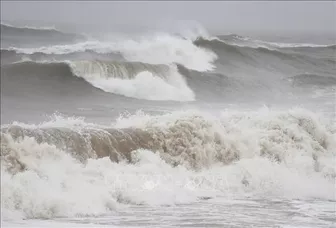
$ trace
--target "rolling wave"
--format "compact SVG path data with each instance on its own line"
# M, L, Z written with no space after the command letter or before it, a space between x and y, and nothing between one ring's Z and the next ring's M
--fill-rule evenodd
M336 77L326 76L319 75L313 74L300 74L289 78L293 85L296 86L335 86L336 84Z
M35 62L28 61L5 65L2 69L2 77L6 83L14 80L14 77L19 77L18 81L23 80L21 83L28 80L30 84L37 80L37 83L45 82L50 83L47 87L54 86L57 81L63 82L59 87L63 87L64 81L75 83L79 81L76 78L81 78L88 82L95 87L107 92L122 95L139 99L158 100L168 100L189 101L194 99L194 95L192 91L187 85L182 75L179 74L176 66L147 64L139 62L125 62L103 61L78 61L56 62ZM66 87L70 87L69 83ZM63 88L59 88L61 92ZM88 85L81 85L86 87Z
M17 27L1 23L1 35L2 45L9 46L13 45L16 46L21 46L27 44L34 44L38 45L58 43L71 43L76 42L80 40L86 40L86 37L83 35L63 32L55 29L56 28L44 28L22 27Z
M28 59L35 61L46 60L54 60L58 61L67 60L90 60L95 59L140 62L152 64L170 64L177 63L189 69L199 71L213 71L216 67L215 62L227 67L233 66L236 68L247 66L251 66L259 68L268 65L274 69L280 70L288 67L293 67L307 71L311 71L313 65L330 67L335 61L333 56L335 45L327 46L304 46L288 48L272 48L264 46L241 46L233 44L231 41L237 39L242 40L246 38L236 35L232 35L223 40L218 38L205 38L199 37L195 40L191 40L177 36L160 34L152 37L147 37L137 40L125 40L112 42L90 41L80 42L75 44L46 46L35 48L13 48L3 49L2 52L10 51L13 57L15 51L18 57ZM1 53L5 55L9 53Z
M33 61L38 62L47 61L52 62L50 61L55 61L78 60L93 60L97 59L101 60L118 61L125 61L125 58L119 53L99 53L90 50L86 51L82 51L74 52L63 54L48 54L41 52L36 52L29 54L19 52L14 49L1 49L1 64L8 64L17 62L22 61Z
M259 47L263 48L274 49L282 49L282 48L287 49L294 48L292 49L299 48L326 48L335 49L336 45L336 44L323 44L301 43L287 43L275 42L271 42L255 39L254 39L250 37L241 36L236 34L230 34L228 35L220 35L219 34L218 39L229 44L238 46L243 47L259 48Z
M99 89L94 87L82 78L74 75L73 74L69 65L64 63L45 63L29 62L25 61L3 66L1 68L1 89L4 96L17 98L18 99L42 97L46 97L56 99L60 99L65 96L68 99L84 98L88 96L103 95L104 92Z
M312 44L311 46L303 44L295 46L294 44L292 45L288 45L288 47L284 47L283 49L273 49L266 46L247 46L249 45L243 46L236 45L226 41L218 38L209 39L205 39L201 37L200 37L194 41L194 43L200 46L207 46L211 48L211 50L216 50L221 49L230 50L235 52L239 52L239 50L251 50L255 49L261 52L272 53L276 55L285 55L288 57L290 57L292 53L290 53L286 52L286 48L287 49L293 48L293 50L297 50L314 49L327 49L334 50L336 46L336 45L314 45Z
M51 27L28 27L30 26L20 27L7 24L1 23L1 30L5 32L12 33L15 35L15 33L25 33L23 32L30 33L51 33L66 34L62 32L55 29L57 28Z
M137 62L113 62L91 61L78 61L69 63L74 73L82 77L96 87L100 88L105 91L124 95L130 97L152 100L167 100L190 101L194 100L194 94L190 88L187 85L182 75L180 75L175 65L168 66L166 65L156 65Z
M296 71L300 71L313 72L320 69L320 72L316 74L321 74L327 70L329 75L334 75L334 64L335 60L334 55L334 49L335 45L312 47L306 47L304 46L288 48L271 48L263 46L258 46L254 47L249 45L243 46L235 45L217 38L210 39L198 38L194 42L197 46L211 50L218 56L217 62L224 66L229 67L234 66L234 70L244 67L250 67L269 70L287 74L286 69L296 69Z
M95 40L75 43L76 44L58 45L46 46L35 48L18 48L12 47L7 49L16 51L17 53L30 54L38 53L51 54L61 54L61 55L80 52L92 51L101 54L114 53L118 54L119 52L127 61L136 61L154 64L167 64L176 63L181 64L191 69L199 71L209 71L214 69L213 62L217 57L212 51L198 47L190 40L185 39L181 37L165 34L167 35L161 35L148 37L137 40L131 40L133 39L111 42L103 42Z
M199 38L194 41L165 35L165 40L144 39L139 41L129 40L122 43L104 43L96 41L80 43L73 45L60 45L37 48L13 48L1 50L1 65L10 65L1 71L7 72L8 77L12 74L22 74L22 81L31 80L23 77L29 73L33 79L37 77L43 79L37 83L47 88L52 85L45 86L48 75L60 79L57 75L60 71L68 78L80 77L86 81L84 87L86 91L91 91L88 87L93 86L105 92L116 94L139 99L156 100L191 101L202 99L211 100L238 99L237 95L244 99L240 91L249 90L257 97L262 95L260 88L266 86L273 86L266 83L274 84L274 80L264 79L258 74L257 78L249 80L245 75L247 69L250 74L254 70L266 70L271 73L278 72L286 76L278 77L279 83L283 83L283 78L288 78L297 86L316 82L316 86L327 86L328 82L319 82L327 77L332 84L334 60L328 51L321 54L315 51L307 53L300 48L297 52L287 52L283 49L275 50L261 47L255 48L231 45L219 39L211 39ZM309 72L316 75L323 75L319 80L297 79L290 79L291 75L298 75L302 72ZM55 61L66 66L60 67L64 70L57 70ZM29 70L25 70L24 64L29 65ZM13 84L9 79L5 79L6 83ZM243 73L243 77L234 77ZM220 68L215 71L215 66ZM36 68L41 67L41 72ZM23 61L31 63L19 63ZM71 90L67 85L67 90ZM21 68L16 70L12 68Z
M284 78L292 80L295 85L313 84L315 82L317 86L327 86L329 82L333 85L334 67L334 46L311 46L275 47L240 45L234 43L238 41L255 42L250 38L234 34L214 38L196 37L191 38L169 34L161 33L120 40L111 38L107 41L91 40L70 44L54 45L50 44L27 48L21 47L10 47L1 49L1 58L2 72L6 73L4 82L9 86L3 86L5 91L16 90L14 82L21 85L23 90L29 90L22 84L29 83L32 93L36 87L30 80L34 79L36 84L43 87L41 94L48 93L47 88L53 87L46 82L50 80L66 90L66 94L72 94L70 86L60 85L58 81L67 80L82 79L81 84L86 92L94 91L98 93L107 92L137 99L187 101L201 100L214 101L249 99L241 92L248 90L257 99L264 97L267 91L271 90L275 97L278 92L284 89L294 90L295 88L284 82ZM304 71L310 74L324 76L316 80L299 77L290 78L294 75L301 75ZM9 92L10 96L15 96L14 92ZM60 94L52 88L55 94ZM25 75L31 75L28 79ZM11 74L17 75L12 78Z

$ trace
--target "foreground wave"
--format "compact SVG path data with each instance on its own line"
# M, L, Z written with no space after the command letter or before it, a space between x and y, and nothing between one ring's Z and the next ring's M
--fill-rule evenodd
M2 197L3 215L5 219L21 217L26 218L48 218L60 216L100 215L116 209L120 204L162 204L166 205L191 202L210 197L226 196L243 197L250 195L267 197L310 198L319 198L335 200L334 185L336 174L333 158L336 152L336 126L305 110L297 109L281 112L264 109L257 112L223 112L219 119L205 113L193 112L177 112L160 116L151 116L140 113L133 116L119 118L114 124L105 127L87 123L80 119L66 119L58 117L51 121L36 125L14 123L1 127Z

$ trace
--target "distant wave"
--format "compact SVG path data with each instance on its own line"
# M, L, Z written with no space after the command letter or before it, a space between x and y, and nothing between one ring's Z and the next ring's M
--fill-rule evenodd
M290 80L294 86L335 86L336 84L336 74L335 77L318 75L314 74L309 74L305 73L307 74L301 74L290 77Z
M14 75L23 80L32 80L34 78L51 84L47 86L57 86L55 83L55 77L64 80L75 82L75 78L79 77L84 79L95 87L107 92L122 95L139 99L156 100L166 100L189 101L194 100L194 93L187 85L185 79L179 73L175 65L155 65L138 62L124 62L102 61L78 61L56 62L36 62L26 61L5 65L2 70L3 74L9 80L13 80ZM60 87L65 86L61 83ZM28 71L30 75L28 79Z
M199 37L193 40L167 34L161 34L140 38L135 40L130 39L106 42L95 40L80 42L74 44L45 46L36 48L19 48L11 47L6 50L14 51L19 55L24 55L30 59L35 61L46 60L55 60L60 61L70 59L70 60L79 59L93 59L114 60L118 61L123 59L127 61L138 62L142 62L152 64L171 64L176 63L184 66L191 70L202 71L211 71L215 69L215 61L217 60L223 65L243 66L247 64L257 67L274 57L272 64L276 65L275 61L281 61L285 64L300 68L305 67L304 64L309 65L316 64L321 66L330 65L334 62L330 55L334 51L335 45L329 46L307 47L279 48L262 45L253 46L249 45L241 46L233 44L232 40L244 40L244 36L232 35L224 39L216 38L207 38ZM324 56L313 55L315 50L325 51L330 54ZM36 58L37 53L41 58ZM307 48L312 50L306 50Z
M2 36L3 35L29 35L62 35L67 36L65 35L72 36L79 36L78 34L68 33L57 30L55 27L28 27L30 26L20 27L14 26L7 24L1 23L1 32L3 32Z
M4 23L1 22L1 27L5 29L14 29L12 30L17 29L24 29L37 31L40 30L44 31L45 30L60 32L62 31L58 31L54 26L46 27L41 27L25 26L15 26L10 24Z
M284 59L293 59L293 55L292 54L288 54L279 50L274 49L270 49L262 47L257 47L257 48L246 46L242 47L226 43L226 42L216 38L210 40L202 38L198 38L198 39L194 41L195 44L201 47L207 48L217 53L217 55L221 57L226 54L230 54L232 55L227 57L232 58L236 56L241 60L245 59L249 59L253 62L255 62L260 55L265 54L270 55L268 54ZM265 55L264 58L266 57Z
M290 43L276 42L272 42L255 39L254 39L250 37L241 36L236 34L231 34L227 35L219 35L218 38L222 41L226 42L229 44L238 46L243 47L260 48L258 47L271 49L280 48L331 48L335 48L336 44L324 44L302 43Z
M181 37L164 34L166 35L161 35L142 38L137 40L128 39L114 42L103 42L95 40L66 45L59 45L45 46L37 48L8 48L8 50L13 50L18 53L31 54L35 53L54 54L67 54L81 52L91 51L102 54L111 53L121 53L123 57L129 61L136 61L154 64L167 64L176 63L181 64L191 69L199 71L209 71L214 69L213 61L218 57L211 51L198 47L190 40L185 39Z
M1 24L1 38L3 43L9 45L19 45L33 43L42 44L50 42L51 43L70 43L82 40L86 40L85 36L80 34L70 33L60 31L54 28L44 28L22 27L17 27L5 24Z
M38 62L47 61L57 61L76 60L80 59L81 60L93 60L97 59L101 60L118 61L124 61L125 59L121 54L117 52L107 53L98 53L94 51L89 50L85 51L81 51L62 54L48 54L41 52L35 52L30 54L24 53L19 51L14 48L7 49L1 49L1 64L8 64L21 61L34 61Z
M242 66L249 65L255 67L262 68L266 65L272 66L273 70L278 68L280 71L285 68L279 64L282 64L297 68L301 70L306 68L311 69L311 66L316 65L330 68L333 67L334 61L334 45L329 46L313 47L277 48L271 48L263 46L252 46L248 45L244 46L235 45L217 38L207 39L199 38L194 41L195 45L211 50L216 53L219 62L224 65L229 65ZM316 55L316 50L325 55Z
M275 44L272 46L268 45L252 45L254 44L239 45L228 41L224 39L223 40L218 38L205 39L205 38L200 37L195 40L195 43L202 45L202 44L206 44L213 45L213 49L220 48L224 48L224 47L233 49L237 50L240 48L251 48L260 50L264 50L266 49L269 51L281 52L281 49L291 49L289 48L297 49L310 48L314 48L331 49L332 50L336 48L336 44L327 45L311 44L292 44L282 45L278 43L264 42L270 44ZM235 37L239 37L241 36L235 35L232 36ZM275 45L278 44L280 45Z
M276 49L244 47L229 44L221 39L214 38L210 39L200 38L193 41L173 36L161 35L156 39L147 37L140 40L127 40L120 42L107 42L92 41L82 42L71 45L58 45L35 48L10 48L1 50L1 64L10 64L21 61L50 62L68 62L74 74L83 78L94 86L108 92L141 99L158 100L178 100L189 101L194 100L195 96L189 87L210 99L219 99L218 95L226 95L228 91L237 92L241 89L249 87L259 87L258 83L239 81L227 76L245 67L252 67L258 69L269 67L272 71L277 70L281 73L283 69L289 68L310 72L320 67L328 75L333 74L326 71L334 66L335 61L329 49L325 51L319 47L320 51L318 56L314 51L299 50L295 52L282 49ZM164 76L151 68L158 65L169 66L170 71ZM220 71L215 71L215 65L221 67ZM187 81L183 83L185 75L189 75ZM203 86L209 86L217 90L210 90ZM182 67L186 73L181 75ZM119 63L122 63L124 68L120 68ZM181 66L177 70L175 65ZM173 81L168 81L169 77ZM175 91L177 87L179 92ZM147 91L155 91L150 93Z
M91 86L106 92L139 99L154 100L165 100L184 101L203 100L244 99L241 91L248 90L258 97L258 92L262 93L261 87L272 87L273 81L267 79L271 77L283 84L282 78L287 78L299 72L312 72L318 75L332 76L335 62L332 47L310 47L308 51L305 47L289 49L284 48L272 49L263 47L237 46L225 40L237 39L241 40L246 38L234 34L225 39L199 37L194 40L168 34L154 34L135 39L127 39L104 42L97 40L93 40L62 45L51 45L34 48L21 48L13 47L1 49L1 65L8 65L3 71L14 72L24 77L27 73L36 72L36 75L45 81L52 75L57 78L58 71L55 62L61 63L64 74L68 78L80 77L85 80L85 88L89 91ZM314 84L314 80L297 78L292 81L310 80L310 84ZM317 86L324 83L315 80ZM250 73L258 75L251 75L255 78L249 77ZM30 71L25 70L28 64ZM36 68L41 67L41 72ZM260 70L264 75L259 75ZM282 86L288 86L287 82Z

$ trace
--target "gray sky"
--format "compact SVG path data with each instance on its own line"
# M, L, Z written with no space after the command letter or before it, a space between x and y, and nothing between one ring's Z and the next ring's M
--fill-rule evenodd
M26 1L20 2L5 2L1 1L1 20L6 21L35 21L46 25L71 24L94 25L95 28L107 28L111 30L115 29L117 25L132 28L139 28L142 26L152 27L169 26L178 26L181 20L196 21L212 31L227 32L252 31L287 31L334 32L336 27L336 2L329 1L325 2L302 1L294 2L285 1L281 2L259 1L261 2L245 2L241 1L231 2L211 2L207 1L201 2L125 2L90 2L86 1L64 2L41 1L31 2Z

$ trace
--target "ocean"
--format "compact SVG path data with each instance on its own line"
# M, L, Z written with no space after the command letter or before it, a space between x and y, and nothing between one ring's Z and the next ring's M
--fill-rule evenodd
M293 35L283 36L272 34L268 36L210 33L204 28L164 31L154 30L143 32L81 33L76 30L64 30L54 27L39 27L17 26L1 23L1 227L223 227L336 227L336 123L335 119L336 95L336 50L335 37Z

